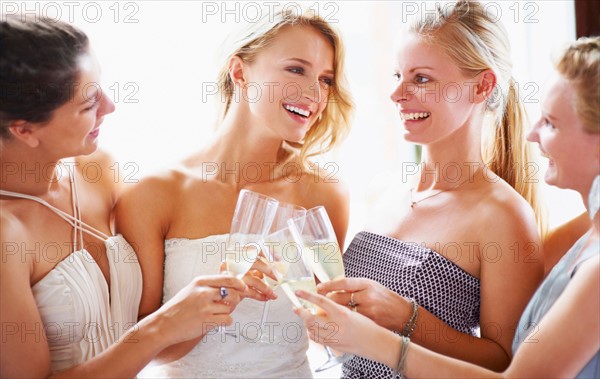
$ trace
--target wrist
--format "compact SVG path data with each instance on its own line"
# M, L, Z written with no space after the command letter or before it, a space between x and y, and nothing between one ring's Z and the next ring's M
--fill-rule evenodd
M165 320L159 315L153 314L146 317L131 328L127 335L124 336L125 342L133 342L142 343L151 349L156 351L156 354L174 343L169 341L169 335L164 333L164 331L169 329L165 326Z
M398 366L398 365L402 341L400 336L386 329L382 329L379 333L374 334L373 339L378 344L369 348L369 354L362 354L362 355L372 360L380 362L394 369Z

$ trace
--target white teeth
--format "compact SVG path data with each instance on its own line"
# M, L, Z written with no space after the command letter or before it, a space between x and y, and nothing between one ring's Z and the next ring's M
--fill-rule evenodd
M310 114L310 112L290 105L284 105L284 106L286 109L295 113L297 113L305 117L308 117Z
M403 120L412 120L423 119L429 117L431 114L428 112L422 112L420 113L401 113L401 116Z

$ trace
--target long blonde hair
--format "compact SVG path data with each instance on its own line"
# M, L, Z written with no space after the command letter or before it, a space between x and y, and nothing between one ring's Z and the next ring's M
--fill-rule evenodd
M599 91L600 79L600 37L582 37L573 43L565 50L556 64L557 71L566 79L574 85L575 89L575 104L573 104L577 114L583 121L588 132L596 134L600 133L600 95Z
M303 166L308 169L308 158L329 151L349 133L353 103L350 95L344 71L344 46L338 32L326 21L309 9L302 9L300 13L297 9L284 7L272 12L265 12L261 19L252 23L245 29L241 31L240 37L230 46L224 63L218 75L218 87L223 101L220 116L222 122L230 108L234 91L234 84L230 77L228 64L232 57L237 56L245 62L252 62L259 53L273 42L283 27L289 25L311 26L327 38L334 50L334 82L331 87L327 105L321 116L305 135L303 142L298 143L284 141L296 154Z
M510 60L510 45L506 31L501 23L491 19L479 1L457 1L453 6L436 6L436 12L431 12L420 18L414 20L409 29L413 33L442 48L466 76L472 77L487 69L493 71L496 76L497 84L486 104L486 112L492 116L494 126L487 128L489 132L483 143L483 158L489 168L509 184L530 203L535 213L541 229L543 225L541 205L537 193L537 181L534 176L533 166L530 162L531 151L525 140L526 113L518 95L517 85L512 76L512 64Z

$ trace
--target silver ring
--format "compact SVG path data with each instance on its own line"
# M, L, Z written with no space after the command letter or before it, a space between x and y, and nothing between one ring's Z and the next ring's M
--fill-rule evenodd
M352 292L350 296L350 302L349 300L348 305L353 311L357 311L356 310L357 303L354 300L354 292Z
M220 287L220 295L222 300L224 299L229 295L228 290L226 287Z

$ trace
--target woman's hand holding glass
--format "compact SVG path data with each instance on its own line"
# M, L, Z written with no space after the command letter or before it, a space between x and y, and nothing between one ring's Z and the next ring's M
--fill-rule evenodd
M162 335L169 338L165 345L170 345L201 337L209 331L222 325L230 325L233 321L230 314L241 300L247 288L243 281L228 275L215 275L213 276L199 276L182 289L172 298L161 307L159 311L147 317L148 321L156 317L160 317L160 330Z
M317 288L319 294L325 295L333 301L343 306L348 306L351 302L355 305L354 310L369 318L381 326L391 330L402 330L403 324L399 324L399 321L404 322L409 319L412 313L412 309L409 301L395 292L390 290L381 284L373 280L364 278L345 278L332 281L320 283Z
M277 280L272 266L265 261L263 252L261 252L258 258L251 267L241 279L247 286L246 292L242 293L242 298L249 298L260 301L264 301L273 300L277 298L273 288L267 282L267 280L274 282ZM227 273L227 265L225 261L221 265L221 272Z
M366 356L369 352L378 350L374 347L384 338L388 338L394 334L386 332L370 319L362 315L332 301L324 296L303 291L297 291L296 296L304 302L309 302L319 308L318 312L314 313L300 308L294 310L297 315L302 318L309 333L309 337L316 342L343 352L348 356L357 355Z

